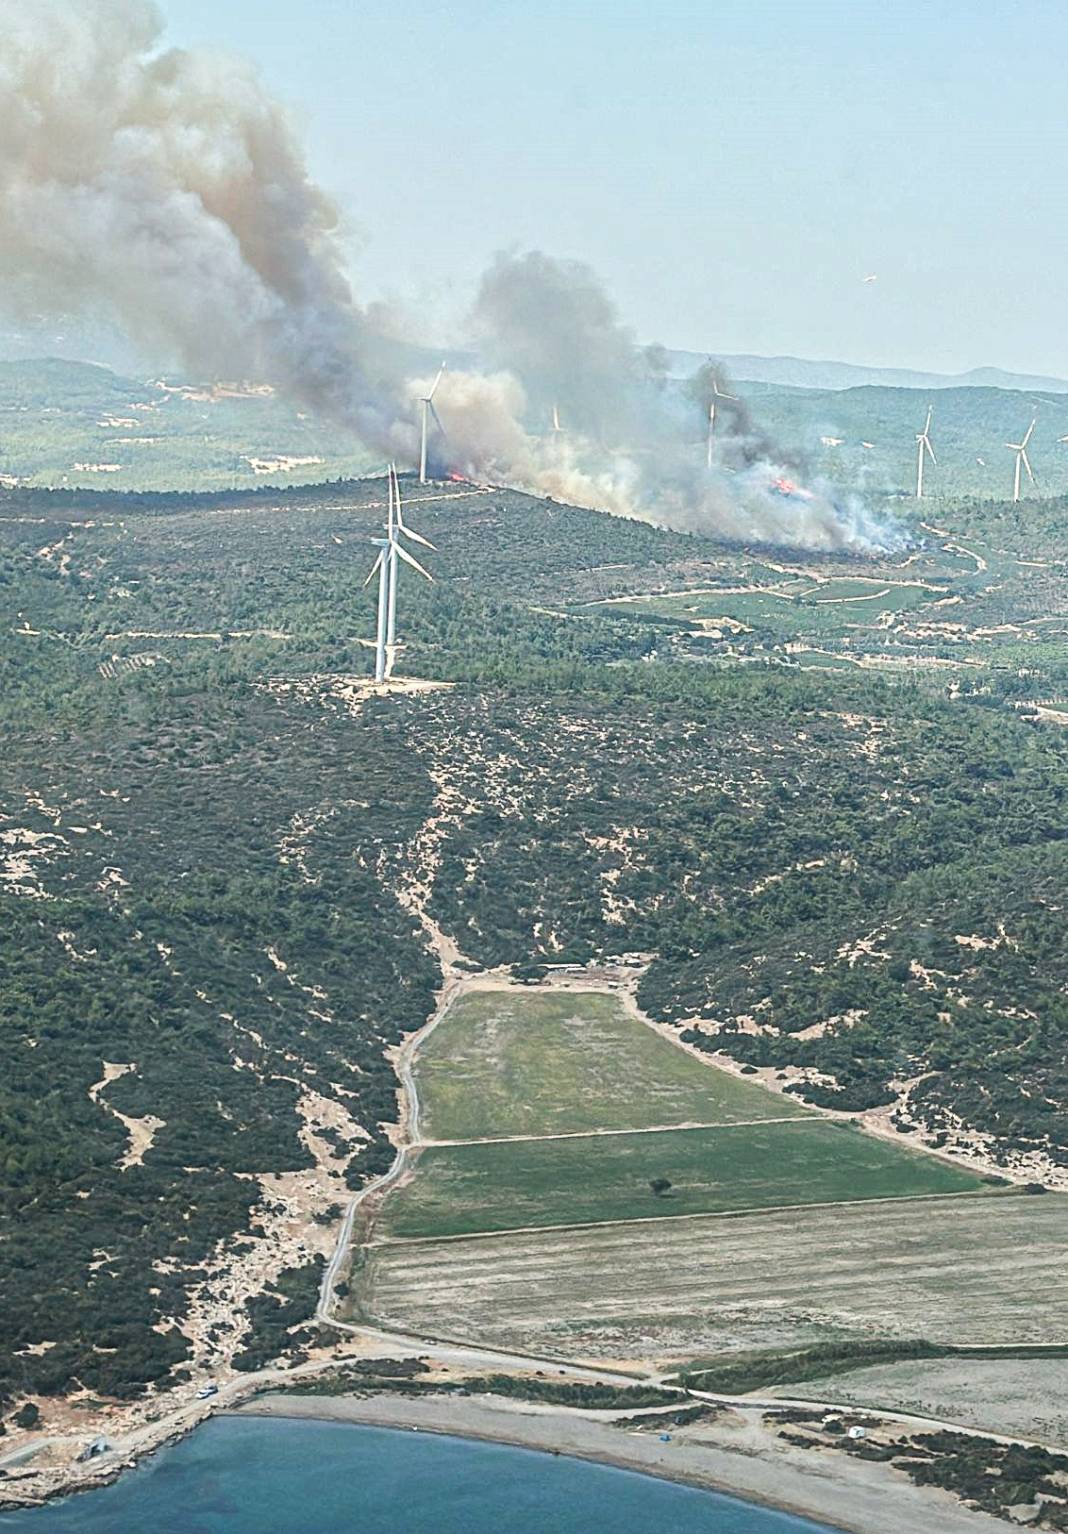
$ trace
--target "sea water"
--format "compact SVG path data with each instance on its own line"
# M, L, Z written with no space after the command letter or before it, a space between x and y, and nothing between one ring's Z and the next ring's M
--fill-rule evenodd
M822 1526L722 1496L626 1471L536 1451L432 1434L313 1421L230 1417L216 1419L111 1485L49 1506L0 1515L3 1534L319 1534L653 1534L830 1534Z

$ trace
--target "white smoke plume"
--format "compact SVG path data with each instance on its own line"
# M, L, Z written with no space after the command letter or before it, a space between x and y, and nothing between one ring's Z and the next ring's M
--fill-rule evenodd
M415 461L419 402L432 380L403 378L401 347L386 337L378 311L357 305L349 285L337 210L310 178L291 122L248 66L205 53L162 49L163 21L152 0L0 0L0 292L31 310L82 310L112 318L147 351L163 348L199 377L266 380L403 464ZM447 373L436 399L448 436L431 444L436 468L526 488L573 503L726 536L826 548L888 546L896 535L823 488L798 492L739 406L721 410L717 468L706 471L701 437L710 380L701 373L684 392L666 378L664 353L637 345L595 275L582 265L533 252L498 257L484 276L471 321L484 372Z
M151 0L0 0L0 279L7 302L21 299L27 306L104 312L147 349L164 347L199 376L264 378L333 419L347 421L371 442L384 439L393 418L383 356L346 282L337 211L307 173L298 141L285 114L244 64L203 53L160 49L163 21Z

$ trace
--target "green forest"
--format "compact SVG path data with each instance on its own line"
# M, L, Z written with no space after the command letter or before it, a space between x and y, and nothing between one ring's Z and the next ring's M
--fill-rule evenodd
M523 967L646 954L639 999L650 1015L749 1068L783 1070L803 1101L855 1113L890 1101L911 1082L905 1120L937 1147L953 1123L991 1141L1006 1167L1025 1152L1068 1165L1065 884L1068 754L1063 728L1031 705L1056 694L1063 667L1053 644L1021 662L1012 635L998 635L962 677L940 664L957 640L917 631L900 642L919 663L906 668L801 669L752 640L696 640L693 623L619 598L734 586L783 551L744 549L499 491L440 485L424 505L408 482L409 521L433 540L434 585L403 583L399 672L448 684L443 690L354 699L353 680L367 677L374 613L365 582L384 484L342 481L305 490L150 495L0 489L0 1205L0 1392L7 1401L79 1389L123 1399L180 1376L192 1353L182 1325L216 1282L220 1256L268 1242L271 1180L314 1168L303 1103L325 1103L356 1133L320 1126L337 1184L323 1211L389 1165L397 1086L386 1051L429 1016L440 973L404 893L427 869L425 827L435 826L429 912L473 964ZM237 1356L250 1368L305 1340L319 1271L310 1255L245 1307ZM937 525L993 542L1007 559L1068 555L1068 510L1052 500L1027 545L1004 507L961 501ZM992 592L980 581L975 631L1033 613L1034 584L1021 569ZM827 578L885 574L885 562L820 557L804 565ZM1045 615L1068 610L1055 570L1042 574ZM133 1159L126 1120L152 1126L148 1145Z

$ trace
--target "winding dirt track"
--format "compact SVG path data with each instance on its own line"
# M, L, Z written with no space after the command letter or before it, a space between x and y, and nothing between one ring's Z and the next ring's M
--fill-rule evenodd
M367 1329L339 1321L332 1315L338 1278L350 1254L355 1220L361 1205L371 1196L381 1194L400 1178L407 1169L410 1153L419 1143L419 1097L413 1069L414 1056L419 1047L438 1026L463 988L462 980L452 972L446 961L441 958L445 979L434 1014L421 1030L407 1038L401 1047L396 1063L404 1107L400 1130L402 1141L394 1161L386 1173L357 1192L350 1202L339 1232L335 1249L323 1275L315 1320L343 1331L364 1333Z

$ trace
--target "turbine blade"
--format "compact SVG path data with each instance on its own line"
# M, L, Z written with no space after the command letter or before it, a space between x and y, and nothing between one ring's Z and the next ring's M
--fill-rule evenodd
M446 370L446 364L444 360L443 361L427 398L427 403L432 404L433 398L440 383L443 375Z
M376 560L368 576L363 584L365 587L369 585L379 570L383 562L384 556L384 551L380 551Z
M399 543L395 543L394 547L398 555L408 564L429 581L433 584L433 576Z
M923 440L927 453L933 462L937 463L937 459L932 446L928 438L924 436Z
M1023 463L1027 471L1029 477L1032 483L1035 483L1035 477L1032 470L1026 451L1022 449L1021 454Z
M924 430L925 437L929 431L933 414L933 406L929 406L927 416L927 418Z
M441 436L446 438L447 434L436 409L432 402L428 400L428 404L430 412Z
M422 535L409 528L398 516L398 530L402 535L428 549L436 552L436 546Z
M1036 419L1033 419L1024 437L1022 445L1024 448L1028 444L1036 424Z

